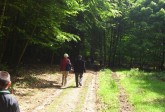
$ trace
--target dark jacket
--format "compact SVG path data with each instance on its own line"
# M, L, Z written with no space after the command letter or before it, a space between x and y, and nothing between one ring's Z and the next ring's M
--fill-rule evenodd
M74 65L74 72L77 73L81 73L86 72L85 63L85 61L80 59L76 60L76 61Z
M0 90L0 112L20 112L19 106L17 100L12 96L8 90Z

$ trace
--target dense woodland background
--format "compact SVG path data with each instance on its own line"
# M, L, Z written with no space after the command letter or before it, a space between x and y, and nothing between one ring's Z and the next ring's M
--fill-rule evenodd
M11 69L15 69L21 66L33 64L59 64L59 62L64 53L68 53L72 62L74 63L74 59L78 54L82 54L87 62L92 57L96 62L102 61L103 65L109 67L129 67L127 68L137 67L142 69L163 70L165 61L165 0L0 0L0 70Z

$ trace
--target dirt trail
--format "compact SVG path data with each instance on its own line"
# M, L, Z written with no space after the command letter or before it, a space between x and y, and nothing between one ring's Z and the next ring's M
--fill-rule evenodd
M68 77L68 84L66 88L61 88L61 74L57 72L58 73L46 73L38 75L31 79L36 80L37 78L37 83L29 87L21 85L22 86L18 86L15 92L14 97L15 95L18 100L20 105L21 112L97 112L96 99L97 101L96 94L97 87L98 85L97 81L98 75L97 77L97 72L89 71L86 72L88 73L84 73L83 82L83 86L78 88L75 87L75 78L74 73L70 73ZM116 73L113 73L112 76L114 80L115 80L120 91L119 99L120 105L120 112L132 112L132 107L129 103L127 97L128 97L126 93L124 88L121 85L119 81L120 80ZM47 109L51 109L48 107L50 107L53 109L49 110Z
M83 86L79 87L80 88L75 88L75 81L70 81L70 84L68 84L68 87L63 90L68 93L64 94L66 95L58 96L58 98L62 99L57 105L53 103L49 105L53 105L55 107L52 112L83 112L96 112L96 105L95 107L96 99L93 97L97 95L96 94L94 88L95 90L95 82L96 82L94 77L96 77L96 74L95 74L88 72L89 73L85 73L83 79ZM53 99L56 100L56 98ZM67 90L68 88L68 92ZM74 80L74 77L73 78Z
M133 112L133 107L132 106L128 101L128 96L125 90L120 83L120 79L114 71L112 74L112 77L115 81L116 82L119 89L120 94L119 95L120 110L120 112Z
M60 89L61 80L61 76L60 74L52 75L47 76L46 74L40 75L40 79L43 79L47 81L47 82L43 83L46 85L41 85L44 87L38 88L19 88L16 93L16 96L19 101L21 110L21 112L68 112L76 112L74 111L83 112L97 112L96 105L96 79L97 73L88 71L87 73L84 73L83 82L83 86L76 88L75 87L75 78L73 73L69 75L68 79L68 83L67 87L63 89L61 87ZM53 105L53 111L47 111L47 106L50 106ZM58 103L53 104L55 103L52 102L57 101ZM23 91L24 93L25 94L19 92ZM31 92L28 94L27 94L28 92L27 91ZM27 95L25 95L26 92Z
M92 79L91 84L91 86L90 84L88 90L87 95L85 100L85 104L83 105L85 105L83 109L83 112L97 112L96 103L96 99L97 101L96 97L97 85L97 74L96 72Z

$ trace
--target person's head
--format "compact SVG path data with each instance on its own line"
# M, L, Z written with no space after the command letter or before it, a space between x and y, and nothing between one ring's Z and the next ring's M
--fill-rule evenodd
M6 89L11 85L10 74L6 71L0 71L0 89Z
M64 55L64 58L68 58L69 56L66 52Z

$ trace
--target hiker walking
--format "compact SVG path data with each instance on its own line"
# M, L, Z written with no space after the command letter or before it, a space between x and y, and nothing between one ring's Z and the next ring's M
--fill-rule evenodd
M76 87L81 86L82 86L82 83L83 73L86 72L85 63L85 62L86 61L82 60L82 56L80 55L79 55L77 60L75 61L74 68L75 75Z
M62 85L61 86L63 87L67 85L67 79L69 72L71 68L71 62L69 58L68 59L69 55L66 53L65 53L63 58L60 63L60 70L62 74Z

